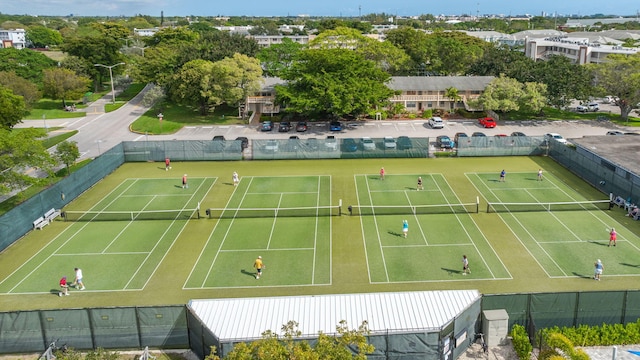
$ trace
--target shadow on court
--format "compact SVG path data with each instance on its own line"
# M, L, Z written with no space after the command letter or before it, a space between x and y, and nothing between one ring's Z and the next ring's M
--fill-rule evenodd
M254 271L251 271L251 272L244 269L241 269L241 273L245 275L250 276L254 278L255 278L256 274Z
M577 277L584 279L593 279L593 276L591 275L587 275L581 274L574 272L572 274Z
M453 275L458 275L462 273L462 271L461 270L457 270L446 268L440 268L445 271L446 271L448 275L452 276Z
M604 243L606 242L590 241L587 242L592 243L592 244L602 246L604 247L608 247L608 242Z
M388 231L389 234L395 236L400 237L404 237L404 235L405 234L392 231Z
M640 265L632 264L624 263L620 263L621 265L631 267L640 268Z

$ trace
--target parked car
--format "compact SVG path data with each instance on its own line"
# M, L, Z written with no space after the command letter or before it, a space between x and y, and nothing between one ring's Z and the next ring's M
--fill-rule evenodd
M213 137L212 142L212 151L215 152L223 152L225 149L225 140L224 136L221 135L217 135Z
M270 140L267 140L264 147L264 151L269 153L273 153L278 152L279 148L279 144L277 140L272 140L274 139Z
M385 137L384 138L384 148L387 149L396 149L397 146L396 141L393 137L389 136Z
M337 121L333 121L331 122L330 123L330 131L342 131L342 126L341 122Z
M299 137L294 135L295 136L290 136L287 142L287 146L286 147L287 151L297 151L299 147Z
M215 141L225 141L225 137L221 135L215 135L212 140Z
M354 139L350 138L344 138L342 142L343 151L348 152L353 152L357 151L358 147Z
M238 137L234 140L241 141L241 149L243 150L247 148L248 147L248 143L249 141L247 137Z
M495 120L493 118L489 117L482 117L484 118L479 118L479 124L485 128L495 128L497 124Z
M308 138L306 141L306 146L308 150L313 151L317 151L319 146L318 145L318 139L316 138Z
M308 128L307 125L308 124L304 121L301 121L296 124L296 131L299 132L306 132Z
M554 133L549 133L545 134L545 136L548 140L552 139L561 143L566 144L567 142L567 140L563 138L560 134Z
M447 136L445 135L441 135L436 137L436 147L448 149L451 149L453 146L452 140Z
M325 147L329 150L334 151L338 149L338 143L336 138L332 135L328 135L326 139L325 140Z
M278 131L281 132L289 132L291 129L291 123L287 121L283 121L279 124Z
M399 136L396 142L397 146L397 149L401 150L412 149L412 141L409 137L405 136Z
M495 134L494 137L507 137L507 134Z
M484 133L480 132L475 132L470 136L475 137L486 137L486 135Z
M620 131L607 131L606 135L624 135L624 133Z
M361 138L361 145L363 150L374 150L376 149L375 142L369 137L365 137Z
M263 122L261 127L261 131L265 132L268 131L272 131L273 129L273 122L268 120Z
M589 103L586 105L579 105L576 107L576 111L579 112L585 112L589 111L594 112L599 111L599 104L597 103L591 102L593 103Z
M428 124L431 128L436 129L440 129L444 128L444 121L439 117L431 117L428 122Z
M524 133L520 132L512 132L510 136L522 137L527 136Z
M466 138L469 136L466 133L462 132L458 132L454 135L454 139L455 143L457 143L459 142L461 138Z

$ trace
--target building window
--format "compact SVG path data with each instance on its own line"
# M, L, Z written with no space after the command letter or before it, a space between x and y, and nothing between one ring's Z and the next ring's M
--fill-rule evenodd
M416 108L417 104L416 106L416 102L407 102L405 107L408 108Z

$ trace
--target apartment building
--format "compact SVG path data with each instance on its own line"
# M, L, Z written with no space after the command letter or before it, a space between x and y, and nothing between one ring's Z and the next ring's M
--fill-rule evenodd
M7 48L14 47L12 48L22 49L26 47L26 31L23 29L0 29L0 48Z

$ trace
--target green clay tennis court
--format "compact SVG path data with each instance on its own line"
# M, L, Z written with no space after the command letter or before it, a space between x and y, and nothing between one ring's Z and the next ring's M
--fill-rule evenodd
M487 292L514 291L544 280L565 279L574 281L564 288L587 288L597 282L584 280L592 277L593 262L599 257L605 265L605 280L619 278L614 287L624 287L640 275L640 239L635 228L626 228L624 217L590 201L606 199L548 159L522 158L512 160L501 159L393 160L383 181L377 173L381 160L274 161L268 162L176 163L179 173L171 173L151 163L124 165L64 209L68 221L58 221L41 231L34 231L0 256L5 264L0 281L0 294L57 294L57 281L61 275L71 276L73 267L83 268L87 293L114 293L108 303L119 303L117 294L143 291L147 294L162 294L164 301L177 302L196 296L250 296L257 287L276 294L327 293L413 289L485 288ZM266 266L263 277L256 281L252 262L261 255ZM613 226L618 232L618 247L608 247L608 231ZM225 180L237 168L242 176L238 187ZM506 181L498 181L497 166L509 165ZM462 255L469 257L471 274L462 275ZM188 189L183 189L180 180L183 171L190 173ZM546 175L539 182L535 174L541 162ZM526 203L522 206L510 205L487 207L487 203ZM406 239L402 229L403 219L410 223ZM548 203L571 202L557 210ZM422 177L424 189L417 191L416 178Z

